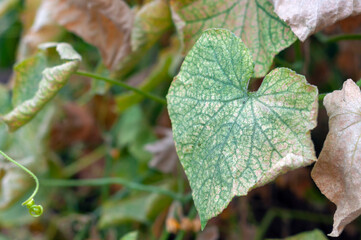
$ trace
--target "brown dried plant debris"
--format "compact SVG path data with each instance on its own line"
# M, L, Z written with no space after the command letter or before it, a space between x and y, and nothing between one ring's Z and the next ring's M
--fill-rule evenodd
M317 185L323 194L329 199L336 204L337 208L334 217L333 231L329 236L336 237L340 235L346 225L352 221L361 214L361 192L359 191L361 187L361 105L361 93L359 87L350 79L343 84L342 90L337 90L325 96L324 102L329 118L329 132L318 160L313 169L311 175Z
M76 1L72 0L46 0L52 3L53 7L52 16L56 22L65 27L66 29L75 33L91 44L95 46L99 49L105 64L110 68L114 69L121 59L126 56L131 52L130 40L133 23L134 15L129 6L123 0L80 0Z
M308 36L338 21L348 17L357 15L361 13L361 1L349 1L345 0L341 1L337 0L317 0L313 1L305 0L294 1L284 0L272 0L276 14L289 25L294 33L301 41L305 41Z

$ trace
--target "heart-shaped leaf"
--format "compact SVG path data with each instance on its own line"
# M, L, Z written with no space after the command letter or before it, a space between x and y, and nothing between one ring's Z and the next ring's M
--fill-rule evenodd
M273 57L296 40L295 36L287 25L274 13L272 4L267 0L206 0L172 0L171 4L173 11L173 18L179 33L185 44L185 50L188 51L199 37L203 31L209 28L227 28L242 38L247 47L251 50L255 65L255 76L258 77L264 76L268 71L273 61Z
M248 92L248 86L249 80L253 73L253 64L251 54L239 38L227 30L213 29L205 32L188 54L168 93L168 108L172 122L177 151L192 188L194 201L204 227L208 220L221 212L235 195L246 195L249 190L273 180L277 176L289 170L310 164L316 159L312 142L310 138L310 130L315 127L318 106L317 95L317 88L307 83L304 77L286 68L275 69L265 77L261 86L257 92Z

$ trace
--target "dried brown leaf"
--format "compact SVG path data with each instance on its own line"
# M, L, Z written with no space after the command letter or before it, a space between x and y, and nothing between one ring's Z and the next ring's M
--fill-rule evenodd
M26 1L26 7L25 12L23 17L23 21L25 33L24 33L19 46L18 56L18 60L21 60L32 54L38 50L38 45L42 43L48 42L57 41L61 35L63 31L56 23L52 18L52 14L54 7L51 1L43 1L39 7L36 1ZM33 14L37 8L36 15Z
M311 174L315 182L323 194L329 199L336 204L337 208L334 217L333 232L328 236L339 236L343 230L345 226L361 214L361 193L359 190L361 187L361 124L361 93L359 87L350 79L344 83L342 90L338 90L326 95L324 102L329 118L329 131L319 158L314 167Z
M290 26L292 30L299 39L303 41L313 33L338 21L346 18L350 16L361 14L361 1L335 0L313 0L315 1L303 0L294 1L286 0L272 0L276 14Z
M53 9L52 16L57 22L68 30L74 32L85 40L99 49L105 64L110 68L114 68L117 64L121 60L130 53L131 49L130 42L131 31L133 23L133 13L129 7L124 1L120 0L49 0L53 5Z

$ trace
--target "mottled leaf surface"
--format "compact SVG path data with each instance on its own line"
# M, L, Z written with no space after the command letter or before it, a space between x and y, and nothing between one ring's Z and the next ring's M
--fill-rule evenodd
M14 131L28 122L46 105L66 83L71 74L77 70L81 58L79 54L75 52L71 46L65 43L51 43L41 45L42 51L43 51L31 58L27 59L15 66L15 80L13 92L13 101L14 109L0 118L7 124L10 130ZM53 48L55 48L58 55L56 60L50 60L50 53L46 51ZM54 65L54 61L58 64Z
M310 130L316 126L317 106L317 88L307 83L304 77L288 69L282 68L274 70L265 77L261 86L257 92L248 92L248 86L249 80L253 73L253 61L250 53L241 40L227 30L213 29L205 32L188 54L178 74L172 84L167 97L169 109L177 151L190 183L194 201L204 227L207 221L221 212L235 195L246 195L249 190L273 180L277 176L289 170L307 165L316 160L314 153L313 144L310 138Z
M329 118L329 131L319 158L312 171L312 177L323 194L329 199L336 204L337 208L334 217L333 231L329 235L335 237L339 236L342 232L345 226L361 214L361 193L359 190L361 186L361 93L359 87L350 79L344 83L342 90L337 90L325 96L324 102Z
M222 1L214 0L209 0L205 1L199 0L172 0L171 4L173 11L173 18L181 37L185 43L185 51L189 50L205 29L212 28L226 28L234 32L237 36L241 37L247 47L251 50L255 66L255 76L260 77L265 75L271 66L274 56L279 52L293 43L297 39L288 26L274 13L272 4L266 0L226 0Z

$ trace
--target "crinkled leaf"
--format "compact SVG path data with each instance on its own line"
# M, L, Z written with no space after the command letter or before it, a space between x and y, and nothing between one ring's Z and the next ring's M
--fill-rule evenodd
M329 131L319 158L312 171L312 177L323 194L329 199L336 204L337 208L334 217L333 232L328 236L339 236L343 230L345 226L361 214L361 192L357 190L361 187L361 93L359 87L350 79L344 83L342 90L337 90L325 96L324 102L329 118Z
M290 237L284 238L284 240L325 240L329 239L323 234L323 232L317 229L314 229L316 230L304 232ZM267 239L270 240L272 239ZM275 240L274 238L273 240Z
M304 77L286 68L275 69L265 77L262 84L257 92L248 92L248 84L253 72L253 61L249 51L240 39L227 30L213 29L205 32L188 54L181 68L180 72L171 85L167 98L170 117L172 121L173 132L178 155L184 168L192 189L194 201L204 227L208 220L221 212L235 195L246 195L249 190L273 180L276 176L292 169L307 165L316 160L314 153L313 144L310 138L310 130L316 126L317 106L317 88L307 83Z
M131 43L133 51L137 50L141 47L147 44L153 45L154 42L158 40L161 35L172 26L171 15L168 2L165 0L155 0L145 4L136 14L134 21L134 25L132 30L131 39Z
M57 22L68 30L74 32L86 41L99 49L105 64L110 68L114 68L123 58L129 54L131 49L130 44L130 35L134 17L133 13L127 4L121 0L83 0L79 1L65 0L47 0L52 2L53 6L52 16L55 20Z
M11 131L14 131L28 122L46 105L66 83L71 74L77 70L81 58L79 54L75 52L69 44L63 43L51 43L41 45L44 51L50 48L55 48L60 57L59 64L55 66L47 67L50 64L43 52L35 56L25 60L17 65L15 68L16 73L13 94L13 104L15 108L10 112L3 116L2 119L9 127Z
M335 0L314 0L316 1L302 0L293 1L287 0L272 0L275 13L288 24L299 39L303 41L313 33L334 23L350 16L361 14L361 1Z
M174 13L173 17L181 37L185 42L185 50L189 50L205 29L212 28L227 28L242 38L247 47L251 50L255 66L255 76L258 77L264 76L268 71L272 63L273 57L279 52L293 43L297 39L287 25L281 20L277 16L273 11L273 6L268 0L223 0L225 1L211 0L204 1L202 0L172 0L171 5Z

